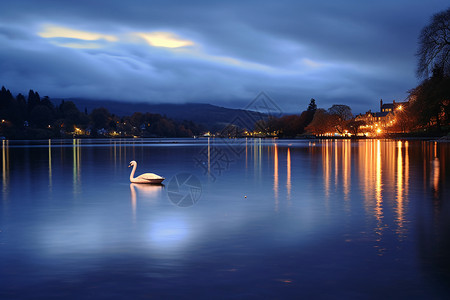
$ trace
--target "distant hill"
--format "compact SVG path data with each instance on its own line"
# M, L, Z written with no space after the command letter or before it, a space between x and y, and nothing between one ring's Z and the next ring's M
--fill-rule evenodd
M219 130L230 124L234 124L239 126L248 128L253 126L256 121L267 118L267 115L252 111L226 108L209 104L196 103L174 104L160 104L136 103L109 101L98 101L82 99L64 99L72 101L76 104L80 111L84 111L85 107L90 112L96 108L102 107L106 108L112 113L118 116L129 116L136 112L146 113L146 112L164 115L177 121L192 121L198 124L205 126L209 129L214 130ZM59 104L61 100L56 100L54 104Z

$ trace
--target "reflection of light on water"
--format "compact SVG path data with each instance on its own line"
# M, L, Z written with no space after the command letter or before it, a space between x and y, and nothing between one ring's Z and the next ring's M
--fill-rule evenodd
M383 255L386 250L384 242L387 241L386 236L393 232L396 234L397 238L401 241L406 237L408 228L407 216L408 206L409 176L409 146L407 142L395 141L396 142L375 140L359 141L359 151L358 176L362 179L361 186L363 190L364 200L364 207L370 221L374 223L372 226L375 237L375 247L378 251L378 255ZM387 201L386 197L392 193L396 201ZM393 214L390 213L392 209Z
M9 141L3 139L2 144L2 175L3 189L2 187L3 198L5 201L7 194L8 190L9 170Z
M439 190L439 173L440 165L439 158L435 157L432 162L431 175L431 185L434 190L436 197Z
M334 160L335 158L335 189L338 185L338 172L339 168L338 163L338 153L337 140L335 140L334 143L334 147L335 155Z
M344 140L343 143L343 182L344 196L344 200L348 201L349 199L350 187L350 178L351 174L350 167L351 161L350 163L351 155L351 145L350 140Z
M52 189L52 155L51 151L52 147L51 143L51 139L49 139L48 142L48 164L49 182L49 191L53 190Z
M114 162L114 166L117 167L117 165L121 166L126 163L128 163L129 162L124 160L127 158L127 147L125 143L121 138L117 141L115 140L110 143L112 143L112 147L108 147L110 148L110 156ZM133 150L134 148L134 141L133 143Z
M210 165L211 167L211 161L210 146L210 137L208 137L208 149L207 147L208 151L208 178L212 177L210 176L211 174L211 170Z
M248 167L248 140L249 139L245 138L245 168L247 171Z
M397 206L396 210L398 228L397 233L401 235L403 231L404 215L403 190L404 192L403 179L403 167L402 146L402 142L398 141L397 146L398 150L397 161Z
M291 195L291 159L290 150L288 147L287 152L287 181L286 185L287 189L287 193L288 201L290 201Z
M150 247L157 251L166 251L175 250L179 249L182 245L188 241L190 234L189 230L186 223L178 218L166 218L163 220L155 221L150 224L150 229L148 237L151 244Z
M274 187L275 205L275 210L278 210L278 151L277 144L275 144L274 147Z
M164 186L163 185L141 184L131 183L130 185L131 201L133 220L134 221L136 220L137 200L137 191L140 199L143 200L158 198L160 195Z
M433 189L435 198L436 197L438 197L439 187L439 179L440 173L439 175L440 167L440 162L438 157L437 156L437 142L435 142L434 145L434 158L431 163L431 174L430 178L431 180L431 184L430 184Z
M331 159L329 153L329 149L330 147L328 139L325 142L325 147L323 148L324 152L323 162L324 172L324 183L325 193L327 204L328 204L330 189L330 167Z
M80 182L80 176L81 176L80 172L81 166L80 167L81 154L80 139L73 139L73 147L72 145L73 151L73 184L74 194L78 193L78 190Z
M382 179L381 160L381 151L380 140L377 140L376 143L376 170L375 195L376 200L375 213L375 217L377 221L377 226L376 224L375 232L378 236L376 240L380 242L382 238L384 228L383 223L383 201L381 191L382 193L382 184L381 177ZM379 248L379 255L383 254L384 249Z
M255 177L257 174L260 178L261 177L262 165L262 150L261 139L254 139L253 148L253 153L254 167L254 171Z
M131 202L132 210L133 222L137 221L136 220L136 207L137 199L136 195L135 184L133 183L130 184Z
M409 146L408 148L409 144L407 140L405 143L405 194L407 195L409 191Z

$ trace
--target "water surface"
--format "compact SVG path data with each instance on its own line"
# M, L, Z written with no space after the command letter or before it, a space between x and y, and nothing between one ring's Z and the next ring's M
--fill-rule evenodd
M450 271L450 213L449 209L450 163L450 145L446 143L384 140L321 140L315 141L250 139L226 140L209 139L143 140L138 139L122 140L2 141L2 172L0 218L0 299L129 299L196 298L212 299L229 298L243 299L256 298L284 299L289 298L427 298L444 299L449 295ZM153 172L165 177L164 185L130 184L128 164L132 159L138 161L137 174Z

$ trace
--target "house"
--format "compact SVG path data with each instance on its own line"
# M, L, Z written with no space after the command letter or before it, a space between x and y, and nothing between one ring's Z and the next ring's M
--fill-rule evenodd
M400 113L400 112L405 110L409 104L409 102L396 102L394 99L392 103L383 103L382 98L380 101L380 112L372 112L370 110L364 114L361 114L355 117L355 120L364 122L364 125L360 125L360 130L369 132L374 131L379 133L388 128L394 125L396 118L396 114Z

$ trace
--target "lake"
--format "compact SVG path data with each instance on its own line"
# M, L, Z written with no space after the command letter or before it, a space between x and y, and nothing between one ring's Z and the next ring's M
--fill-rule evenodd
M262 299L359 299L363 298L446 299L450 293L450 143L386 140L310 140L238 139L133 139L17 141L2 141L2 159L0 222L0 299ZM130 184L128 163L137 160L136 175L151 171L166 178L162 185Z

